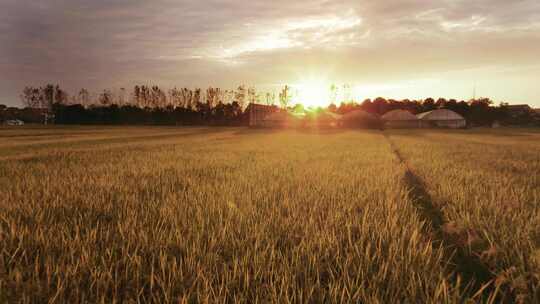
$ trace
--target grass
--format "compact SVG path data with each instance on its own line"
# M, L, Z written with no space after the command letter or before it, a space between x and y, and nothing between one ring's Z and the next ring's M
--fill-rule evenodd
M413 202L404 174L406 170L381 132L357 131L332 132L262 131L233 128L98 127L58 128L0 128L0 302L184 302L295 303L299 302L442 303L493 301L498 290L488 294L467 287L444 245L434 241L431 229ZM474 251L484 255L501 280L510 282L521 301L535 300L539 289L536 285L539 223L538 192L539 159L535 151L540 134L529 131L500 131L501 135L490 131L462 132L391 131L390 137L426 184L426 188L451 224L444 228L475 233ZM501 208L506 201L514 203L511 208Z
M446 216L447 224L443 228L473 255L479 257L489 268L496 278L496 284L506 284L518 301L534 303L540 302L540 155L540 132L536 130L460 131L454 132L426 131L412 135L402 131L393 131L391 137L411 166L424 181L435 202Z

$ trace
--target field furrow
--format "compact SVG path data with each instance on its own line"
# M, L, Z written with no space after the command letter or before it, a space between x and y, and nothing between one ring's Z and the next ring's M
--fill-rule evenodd
M516 297L515 301L536 302L540 301L540 158L539 133L525 131L503 131L500 137L472 133L441 131L426 131L415 136L405 131L391 131L391 138L415 171L425 182L427 190L444 214L447 221L443 228L444 232L471 255L481 260L490 270L495 278L494 285L505 287Z

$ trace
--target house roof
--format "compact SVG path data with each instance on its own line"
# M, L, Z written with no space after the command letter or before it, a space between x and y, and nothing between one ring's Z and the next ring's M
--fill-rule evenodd
M465 120L462 116L455 112L447 109L438 109L436 110L430 111L422 113L415 115L419 118L417 119L426 120Z
M397 109L398 110L393 110L388 112L382 116L383 121L384 120L391 121L402 121L419 120L416 116L405 110Z
M264 105L260 104L250 103L246 109L246 111L248 111L252 109L258 111L277 111L278 109L278 107L274 105Z

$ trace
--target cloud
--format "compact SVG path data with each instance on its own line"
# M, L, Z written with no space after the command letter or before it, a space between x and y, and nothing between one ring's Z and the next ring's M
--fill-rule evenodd
M358 30L363 20L351 9L346 14L340 15L324 15L283 20L266 25L260 26L250 23L245 25L250 29L245 33L245 37L240 36L238 40L225 47L221 44L219 48L212 47L208 50L200 50L204 53L209 53L208 57L232 62L243 55L261 52L267 52L279 49L302 48L309 49L317 47L341 47L355 45L358 41Z
M289 1L193 0L93 0L3 0L0 4L0 102L13 102L24 85L58 82L72 91L84 86L95 90L107 87L130 86L137 82L152 82L165 85L205 86L210 84L228 86L242 82L259 85L292 81L303 73L319 73L337 81L378 83L383 87L385 80L406 83L410 78L431 79L448 71L514 65L527 67L540 63L537 55L540 50L540 2L536 0L508 1L498 0L405 0L401 1L333 0ZM533 87L521 87L529 92L522 96L531 96Z

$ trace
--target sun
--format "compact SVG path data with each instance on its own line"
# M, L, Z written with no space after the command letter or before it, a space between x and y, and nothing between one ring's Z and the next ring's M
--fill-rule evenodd
M331 102L330 89L330 85L325 81L321 79L315 79L311 78L300 81L291 87L297 92L293 98L293 103L297 104L301 104L309 108L323 107L327 107Z

